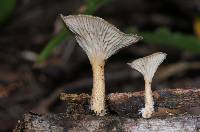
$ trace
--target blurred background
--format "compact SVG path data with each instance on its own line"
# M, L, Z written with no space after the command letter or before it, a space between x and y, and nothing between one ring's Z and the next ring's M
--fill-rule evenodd
M168 54L167 58L160 67L153 81L153 90L168 88L198 88L200 85L200 0L194 0L187 1L179 0L122 0L51 0L1 0L0 3L0 131L8 131L13 129L19 119L23 118L23 114L30 112L41 114L52 113L59 113L65 111L65 106L63 102L59 101L59 92L64 91L70 93L91 93L92 83L92 73L90 64L86 55L76 42L71 32L68 31L61 20L59 14L67 15L72 14L90 14L101 17L113 24L124 32L136 34L143 36L143 40L133 45L123 49L108 60L105 69L107 94L114 92L127 92L143 90L144 85L143 78L138 72L131 69L126 63L138 58L160 51Z

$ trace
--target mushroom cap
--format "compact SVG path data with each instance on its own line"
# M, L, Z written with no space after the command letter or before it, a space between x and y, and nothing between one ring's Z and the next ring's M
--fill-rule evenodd
M140 72L141 73L142 73L146 80L147 78L150 82L151 81L158 67L163 61L166 57L167 54L166 53L158 52L153 54L152 54L148 56L141 58L138 59L133 61L134 62L128 63L126 64L130 65L133 68Z
M90 60L95 58L98 57L105 60L122 48L138 41L143 38L142 37L135 35L130 34L126 34L122 32L111 24L105 21L104 19L97 17L86 15L73 15L65 16L61 15L61 17L67 26L75 35L76 39L79 44L87 54Z

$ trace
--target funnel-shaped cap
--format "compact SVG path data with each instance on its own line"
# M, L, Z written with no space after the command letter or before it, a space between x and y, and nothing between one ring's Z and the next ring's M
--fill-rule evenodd
M126 34L122 32L115 27L104 20L98 17L95 17L87 15L73 15L65 16L61 15L62 18L69 29L75 34L76 38L76 39L79 44L87 54L89 58L89 59L93 59L96 57L101 57L101 59L107 59L116 52L123 47L130 45L143 38L136 35Z
M156 53L155 53L151 55L141 58L140 58L136 60L131 63L128 63L129 66L130 64L130 66L138 71L143 74L144 77L150 81L151 81L158 67L163 61L166 57L167 54L166 53L158 52Z

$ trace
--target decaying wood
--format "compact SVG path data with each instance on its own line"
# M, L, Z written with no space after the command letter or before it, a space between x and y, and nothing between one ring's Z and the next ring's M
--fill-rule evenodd
M62 114L43 116L34 115L30 114L26 114L24 120L20 123L18 125L14 130L14 132L23 131L56 131L56 132L71 131L77 132L78 131L132 131L136 132L139 131L146 132L150 131L169 132L180 131L191 132L200 131L200 116L192 116L170 117L163 119L137 119L122 117L116 116L112 116L98 117L90 115L78 115L80 114L74 115Z
M14 131L146 131L164 131L168 132L173 131L190 131L188 132L200 131L200 89L168 89L166 90L160 90L153 93L155 102L156 102L155 106L156 110L152 118L150 119L143 119L139 113L139 110L144 107L143 92L123 93L114 93L107 96L107 110L108 112L106 116L102 117L94 116L89 110L89 104L90 96L86 94L82 94L78 95L74 94L68 94L62 93L60 98L66 102L66 114L51 114L42 116L34 114L26 114L23 120L20 122L18 124Z
M174 115L185 114L189 113L190 114L200 115L200 89L195 89L189 88L187 89L166 89L154 91L153 93L155 105L155 110L154 117L164 116L165 117L169 115ZM108 112L111 113L116 113L121 116L141 117L139 113L140 109L144 107L144 95L143 91L139 91L141 92L119 93L114 93L110 94L107 96ZM72 105L79 105L79 108L85 109L87 104L87 106L89 106L89 102L90 96L86 94L71 94L61 93L59 98L67 103L68 103L68 108L67 110L69 111Z
M154 91L153 93L155 105L155 110L154 117L165 117L169 115L177 115L190 113L191 114L200 115L200 89L164 89L162 90ZM141 108L144 107L144 93L142 92L134 92L132 93L114 93L109 95L108 98L108 102L109 108L110 110L115 112L119 115L126 115L136 117L140 116L138 114Z

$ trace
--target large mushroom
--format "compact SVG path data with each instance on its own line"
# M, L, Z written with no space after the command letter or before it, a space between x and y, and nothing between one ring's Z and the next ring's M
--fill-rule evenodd
M145 83L145 108L142 108L141 111L143 117L145 118L149 118L151 117L153 112L154 112L154 103L152 94L151 85L152 79L158 67L163 61L166 57L167 54L166 53L158 52L151 55L141 58L140 58L136 60L131 63L128 63L128 65L129 65L133 68L140 72L144 77Z
M105 107L105 90L104 71L104 67L105 61L119 50L124 47L132 44L138 41L142 38L136 35L128 34L123 33L111 24L102 19L101 18L87 15L72 15L66 16L60 15L67 26L75 35L75 37L78 43L86 53L89 59L92 66L93 74L93 86L91 100L91 110L95 112L97 116L98 115L101 116L105 115L106 112Z

